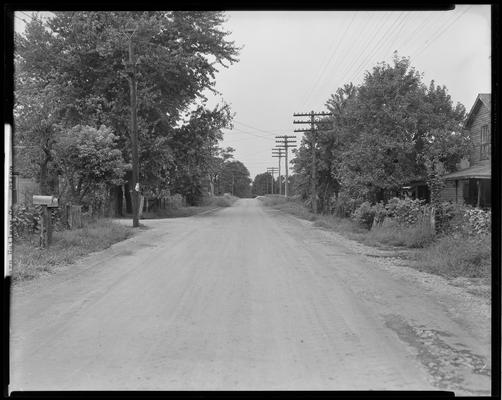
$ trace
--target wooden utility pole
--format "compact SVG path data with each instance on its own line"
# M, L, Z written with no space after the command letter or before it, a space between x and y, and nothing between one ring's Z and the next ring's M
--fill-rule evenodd
M279 195L282 195L282 191L281 174L281 159L284 155L283 151L284 149L279 147L277 148L273 148L272 151L273 151L272 156L274 158L278 158L278 172L279 190Z
M279 148L284 149L285 165L285 197L288 197L288 172L289 168L288 161L288 149L291 148L296 147L296 136L288 135L281 136L276 136L276 143L279 144L275 147Z
M131 137L132 165L132 188L130 188L133 212L133 227L139 227L139 164L138 147L137 124L137 106L136 102L137 98L136 91L136 67L134 57L134 49L132 39L136 29L128 29L127 32L130 33L129 40L129 60L127 64L127 73L129 78L130 88L131 123L130 133Z
M318 200L316 180L317 170L316 150L317 140L317 131L320 129L319 126L327 124L327 121L320 121L315 119L315 117L321 117L332 116L332 114L324 112L316 113L313 110L309 113L294 113L293 116L310 117L309 121L302 121L296 120L292 122L295 124L310 124L310 129L299 129L294 132L311 132L311 139L310 144L312 151L312 197L311 201L312 205L312 210L314 214L317 214L317 204Z
M267 168L267 172L271 174L271 194L274 194L274 173L278 171L277 170L275 167L269 167L271 168Z

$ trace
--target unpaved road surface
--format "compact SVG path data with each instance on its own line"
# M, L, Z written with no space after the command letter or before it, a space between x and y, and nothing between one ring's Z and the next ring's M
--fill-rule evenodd
M206 389L451 390L460 395L489 395L491 386L490 335L490 307L488 300L467 296L443 283L430 284L431 276L401 267L385 268L373 259L362 254L337 234L313 227L310 223L262 206L258 199L247 199L214 213L186 218L142 221L147 227L132 238L38 280L14 285L12 296L11 343L11 390L137 390Z

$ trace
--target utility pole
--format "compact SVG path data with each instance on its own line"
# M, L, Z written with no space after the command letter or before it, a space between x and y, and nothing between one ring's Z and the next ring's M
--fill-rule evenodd
M309 113L293 113L294 116L306 117L310 117L310 120L306 121L294 120L293 123L296 124L310 124L310 129L299 129L294 132L311 132L312 135L310 144L312 151L312 210L314 214L317 214L317 203L318 199L316 182L317 164L316 156L317 134L319 127L328 123L327 121L320 121L315 119L315 117L321 117L332 116L332 113L321 112L317 113L312 111ZM318 126L316 129L316 125Z
M129 78L130 88L131 123L131 127L130 131L131 137L132 163L132 185L131 196L133 212L133 227L139 227L139 167L138 144L137 124L136 83L136 67L134 57L134 49L132 39L136 29L126 29L126 33L130 33L129 38L129 60L127 64L127 74Z
M281 159L284 155L283 150L285 149L278 147L272 149L272 157L274 158L278 158L278 171L279 191L279 195L282 195L282 191L281 174Z
M288 149L291 148L296 147L296 136L288 135L281 136L276 136L276 143L279 144L275 147L279 148L284 149L285 165L285 197L288 197L288 172L289 168L288 161Z
M270 173L271 175L272 180L271 181L271 194L274 194L274 173L278 171L277 170L275 167L269 167L271 168L267 168L267 173Z

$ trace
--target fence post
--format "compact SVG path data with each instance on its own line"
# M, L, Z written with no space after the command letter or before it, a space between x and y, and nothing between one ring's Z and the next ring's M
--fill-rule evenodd
M71 211L72 209L72 204L70 201L67 205L66 203L66 214L67 226L71 231L73 228L73 216Z
M40 222L40 241L39 243L41 247L45 248L49 246L52 238L51 219L47 205L42 205L42 210Z

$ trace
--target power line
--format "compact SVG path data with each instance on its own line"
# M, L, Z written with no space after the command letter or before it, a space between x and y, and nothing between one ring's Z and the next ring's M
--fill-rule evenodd
M256 137L271 140L273 140L273 137L270 137L256 134L251 132L247 132L235 127L230 131L234 130L238 132L242 133Z
M357 14L355 11L350 22L347 26L342 36L338 42L336 47L332 53L318 77L308 94L304 103L303 102L303 107L304 107L308 104L309 100L321 78L324 74L326 70L326 69L336 54L340 46L340 45L345 37L348 30L349 30L353 23Z
M404 12L401 12L397 17L391 24L377 42L372 51L364 58L363 65L370 59L377 54L377 53L382 47L386 40L389 40L391 31L393 30L394 26L398 27L404 18ZM353 63L350 69L346 71L341 80L342 82L348 78L355 63Z
M449 24L444 27L442 27L443 29L431 40L423 48L413 55L413 57L414 57L420 54L428 47L434 42L440 38L453 24L467 12L472 6L468 6L464 11L453 19Z
M294 120L293 123L296 124L310 124L310 129L299 129L294 132L311 132L310 144L312 152L312 194L311 201L313 213L316 214L317 212L317 202L318 198L317 194L316 169L317 169L316 162L316 157L317 131L323 128L320 127L331 123L324 120L316 120L315 116L316 117L328 117L334 115L331 113L321 112L315 113L313 110L309 113L294 113L293 116L310 117L310 121ZM286 157L287 155L287 149L286 151ZM287 197L287 190L286 195Z
M233 121L248 128L252 129L265 133L270 133L275 135L277 133L281 131L281 130L272 131L268 130L264 130L241 122L236 120Z
M356 58L351 61L347 58L347 63L343 65L343 67L339 69L344 72L340 73L342 74L335 74L335 77L338 76L342 77L341 82L343 82L353 68L356 63L363 56L364 52L364 49L363 51L359 53L359 54ZM366 42L363 41L362 44L366 43L366 45L365 49L370 45L372 40L374 39L374 35L370 35L370 36ZM374 33L377 29L379 33L384 25L382 24L378 29L377 27L378 23L376 23L373 28L374 28ZM333 80L331 78L329 86L332 86ZM367 26L370 27L370 25Z
M26 24L30 23L28 22L24 19L16 15L14 15L14 17Z
M31 19L33 19L33 16L30 15L22 11L18 11L27 17Z
M385 43L384 41L378 50L381 50L384 56L387 54L389 50L393 48L396 49L395 42L395 38L398 37L400 33L406 24L405 22L409 15L405 14L397 25L395 29L396 31L392 37L389 36L388 40ZM355 73L351 76L350 80L355 79L360 73L364 69L364 65L368 62L368 58L358 65Z
M369 58L369 53L366 52L370 44L372 43L373 37L370 37L368 42L366 46L360 54L360 56L355 60L350 69L345 76L350 77L346 79L350 82L357 75L361 67L366 64ZM374 37L378 37L378 33L384 28L385 24L382 24L376 33ZM375 50L376 46L372 49Z
M425 27L432 23L433 20L434 22L434 17L438 14L436 14L432 11L429 11L422 21L418 23L414 30L407 37L403 37L403 41L399 44L402 46L402 44L407 43L414 37L415 37L418 32L420 32L424 31Z

